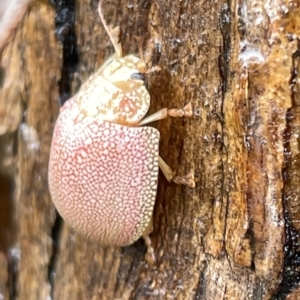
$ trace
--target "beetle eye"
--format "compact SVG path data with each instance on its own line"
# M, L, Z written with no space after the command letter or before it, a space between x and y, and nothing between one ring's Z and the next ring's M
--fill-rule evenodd
M145 81L145 78L144 74L140 73L134 73L132 74L131 74L130 78L133 79L138 80Z

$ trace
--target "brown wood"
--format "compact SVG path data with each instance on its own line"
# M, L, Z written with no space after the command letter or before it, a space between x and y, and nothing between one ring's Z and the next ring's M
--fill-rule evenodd
M1 166L6 164L5 174L15 181L13 217L17 226L15 243L10 243L10 250L0 248L0 265L5 271L0 271L0 294L12 294L11 299L44 299L49 295L54 299L279 299L297 299L299 276L299 197L300 193L299 144L300 125L299 112L299 73L300 1L283 1L279 4L262 1L197 1L193 0L173 1L152 0L104 1L103 11L108 24L121 27L120 38L124 53L142 54L150 67L158 64L162 71L148 74L148 86L152 99L150 113L164 107L179 108L191 101L195 115L192 119L167 119L154 124L161 132L161 155L180 175L194 169L197 182L195 190L169 183L160 175L157 199L154 214L154 230L150 237L156 253L156 262L152 267L145 262L146 247L143 240L124 248L105 248L78 235L57 217L47 187L47 167L52 131L58 112L58 99L70 83L74 95L84 80L114 51L100 22L97 10L97 1L76 1L75 27L78 62L76 72L68 79L65 74L67 46L63 47L55 36L54 8L46 2L36 2L30 6L12 38L4 49L1 62L3 77L0 93L0 134L11 134L11 142L17 129L16 156L1 150Z

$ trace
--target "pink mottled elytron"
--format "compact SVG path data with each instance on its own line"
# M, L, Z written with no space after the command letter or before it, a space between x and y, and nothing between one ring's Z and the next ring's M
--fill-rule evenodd
M141 125L171 116L190 116L192 112L190 104L182 109L163 109L144 119L150 104L150 96L144 84L143 76L146 72L146 65L144 61L132 55L122 56L121 45L117 41L119 33L118 27L113 30L109 29L103 17L101 9L101 0L98 8L101 21L112 42L116 53L94 73L82 86L78 94L67 101L61 109L54 130L49 163L49 184L51 195L56 207L66 222L83 235L94 239L105 245L125 246L132 243L142 236L146 237L151 230L151 221L156 195L159 166L168 180L194 187L194 182L192 174L180 177L174 175L172 171L159 156L159 141L160 135L157 129ZM150 246L150 239L146 238L146 244Z

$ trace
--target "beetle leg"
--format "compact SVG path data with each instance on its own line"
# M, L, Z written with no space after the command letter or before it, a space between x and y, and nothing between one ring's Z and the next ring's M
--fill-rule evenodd
M153 265L156 261L156 257L154 251L154 250L151 244L151 240L149 236L149 235L153 230L153 217L151 217L151 219L148 225L143 234L143 238L145 242L146 248L147 246L147 251L145 256L145 260L147 261L149 265Z
M168 109L166 108L164 108L154 113L140 121L137 125L138 126L147 125L145 124L151 123L155 121L157 121L168 117Z
M193 115L193 113L191 103L189 103L181 109L170 109L164 108L156 112L140 121L137 125L138 126L146 125L146 124L163 119L167 118L168 116L173 117L192 117Z
M156 257L154 251L154 249L151 244L151 240L149 236L150 235L143 235L143 238L147 247L147 251L145 257L145 259L149 265L153 265L156 261Z
M169 182L173 181L174 183L179 184L185 185L189 187L193 188L195 187L194 174L192 170L187 174L183 176L175 176L175 174L172 170L160 156L159 157L159 166L164 175Z

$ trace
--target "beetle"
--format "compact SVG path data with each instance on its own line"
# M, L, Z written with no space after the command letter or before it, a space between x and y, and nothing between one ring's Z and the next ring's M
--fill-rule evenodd
M143 235L148 247L148 253L151 257L153 253L148 235L152 230L152 216L156 196L158 180L158 172L160 167L168 180L194 187L195 185L192 172L185 176L174 176L173 172L159 155L159 143L160 135L158 129L142 125L171 116L176 117L193 115L190 103L182 109L163 109L145 118L150 104L150 96L144 84L144 76L147 72L145 61L133 55L122 56L121 46L118 42L119 28L110 30L105 21L101 10L102 0L98 4L99 17L115 49L115 54L104 63L80 88L79 92L65 103L61 109L54 129L49 161L48 178L51 197L58 211L67 223L80 233L87 237L99 241L102 245L117 246L125 246L131 244Z

